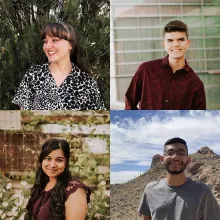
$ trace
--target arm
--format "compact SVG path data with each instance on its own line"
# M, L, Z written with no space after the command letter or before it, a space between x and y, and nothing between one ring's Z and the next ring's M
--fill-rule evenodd
M86 215L87 211L87 204L86 193L84 189L82 188L78 188L74 193L70 194L70 195L65 203L65 220L71 220L75 219L80 220L85 220Z
M151 220L151 212L149 207L148 200L147 192L148 188L146 187L140 202L138 210L139 216L143 216L143 220Z
M204 197L204 207L203 211L204 211L203 215L203 219L206 220L211 220L209 219L215 220L219 220L220 212L220 206L217 201L212 192L210 187L207 186L207 192Z
M190 109L195 110L206 110L206 99L204 85L202 84L200 88L199 87L198 91L195 92L195 95L193 99L192 108Z
M32 109L32 106L34 97L32 83L33 83L32 81L34 72L38 71L37 70L33 65L25 74L17 90L16 94L13 99L12 102L13 103L18 106L19 106L21 110L28 110Z
M141 74L141 72L140 68L139 68L132 79L132 80L125 95L125 110L138 110L138 108L137 106L139 102L141 99L142 86L140 74Z
M91 78L88 84L90 88L88 90L88 95L89 97L87 105L87 110L91 109L92 110L107 110L105 106L104 102L102 98L101 93L98 86L97 81L96 83L95 79Z

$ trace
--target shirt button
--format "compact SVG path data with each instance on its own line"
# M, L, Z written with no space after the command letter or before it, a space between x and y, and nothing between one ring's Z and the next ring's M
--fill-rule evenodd
M168 100L165 101L168 102Z

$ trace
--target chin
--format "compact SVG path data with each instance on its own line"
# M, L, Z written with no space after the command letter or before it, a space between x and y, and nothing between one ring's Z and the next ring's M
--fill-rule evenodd
M172 55L168 55L174 59L180 59L184 58L184 55L178 55L174 56Z

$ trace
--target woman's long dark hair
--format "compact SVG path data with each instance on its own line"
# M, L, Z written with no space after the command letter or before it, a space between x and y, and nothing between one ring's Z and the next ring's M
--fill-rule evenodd
M86 63L85 59L83 59L83 51L81 47L78 42L76 33L74 29L69 23L63 22L54 22L56 23L51 23L45 26L41 31L41 38L43 41L46 37L46 35L47 35L51 37L57 37L68 41L71 43L72 47L70 54L70 58L71 62L72 62L82 70L88 73L90 73L90 71L87 64Z
M45 174L42 168L42 162L46 156L50 154L53 150L61 149L63 151L66 161L66 166L64 172L57 177L57 181L55 186L54 187L51 192L50 205L50 210L52 217L53 215L53 220L64 220L65 218L65 205L64 207L65 199L65 189L71 179L71 174L69 170L69 164L70 152L69 145L65 140L52 138L48 140L43 144L41 153L39 159L39 166L37 171L36 172L36 177L34 185L31 191L31 195L26 208L27 212L25 216L25 219L32 219L33 215L33 207L36 200L38 199L41 192L49 181L49 177Z

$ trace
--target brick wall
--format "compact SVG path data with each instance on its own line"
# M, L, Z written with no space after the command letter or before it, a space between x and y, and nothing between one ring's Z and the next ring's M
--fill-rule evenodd
M0 170L5 171L21 171L34 170L38 163L38 156L40 152L42 144L49 138L54 137L62 137L69 133L69 137L81 139L82 143L86 144L91 152L99 157L103 155L109 155L107 143L104 137L109 138L109 124L108 120L109 116L109 112L105 111L100 112L96 111L75 112L71 111L22 111L14 120L20 120L21 128L17 130L12 129L6 130L0 129ZM4 114L8 116L10 112L13 113L13 111L3 111L0 118L1 124L3 124ZM109 171L109 167L99 165L101 170ZM93 132L92 136L89 134Z

